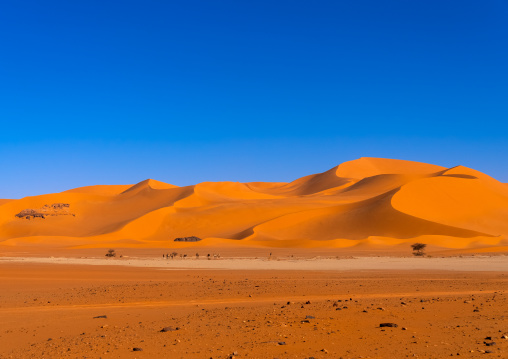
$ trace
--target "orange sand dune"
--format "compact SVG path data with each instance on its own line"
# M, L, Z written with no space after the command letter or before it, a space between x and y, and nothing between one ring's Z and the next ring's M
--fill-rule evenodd
M319 246L341 248L356 246L374 248L395 247L418 241L437 247L470 250L478 247L484 251L491 247L497 251L508 246L508 186L480 172L462 166L450 168L408 161L373 158L362 158L339 165L323 173L306 176L289 183L252 182L248 183L224 182L205 182L192 186L180 187L150 179L134 185L88 186L57 193L24 198L17 200L0 200L0 245L12 246L103 247L109 246L159 248L190 246L231 245L281 247L289 246L310 247ZM196 236L203 239L198 243L174 242L174 238ZM25 215L32 212L39 215Z

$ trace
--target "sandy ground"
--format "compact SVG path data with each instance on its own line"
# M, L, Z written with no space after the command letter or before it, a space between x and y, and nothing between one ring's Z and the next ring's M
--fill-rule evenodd
M407 258L393 257L323 258L296 258L288 257L278 258L274 257L260 258L216 258L212 257L188 258L181 258L167 259L163 257L159 258L103 258L33 257L29 258L9 257L0 257L0 263L21 263L26 262L31 263L115 266L145 267L167 269L200 269L247 270L285 270L308 271L312 270L327 271L370 270L440 270L463 271L497 271L508 272L508 256L497 256L454 257L444 258L411 257Z
M104 260L90 258L66 259L62 258L0 259L0 358L231 358L401 358L406 357L441 358L459 355L463 358L491 357L508 358L508 281L507 256L463 258L389 258L277 260L272 259L168 260L149 258ZM395 323L398 327L380 327L380 323ZM249 266L256 266L256 270L245 270Z

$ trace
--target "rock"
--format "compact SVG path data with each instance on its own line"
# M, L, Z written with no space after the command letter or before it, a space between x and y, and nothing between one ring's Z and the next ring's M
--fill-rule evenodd
M99 316L93 317L93 319L107 319L107 315L101 315Z
M326 354L329 352L327 350L323 348L322 350L321 348L321 352L325 353Z
M485 340L492 340L492 337L488 336L483 339Z
M302 320L301 323L310 323L310 321L306 319L307 320Z
M180 330L180 328L178 327L174 328L169 326L170 327L165 327L160 330L160 332L167 332Z
M310 315L308 315L307 314L306 319L315 319L315 317Z
M48 216L71 215L76 216L72 213L69 210L70 205L66 203L55 203L50 205L46 204L42 207L37 209L28 208L23 210L14 216L16 217L30 220L32 218L40 218L44 219Z
M504 335L500 338L504 339L508 339L508 336L506 335Z
M191 236L189 237L185 237L175 238L174 241L177 242L197 242L203 240L200 238L195 236Z
M487 346L493 346L497 344L494 342L485 342L483 343Z
M406 330L408 329L405 327L400 328L405 331Z
M312 304L310 303L312 302L308 301L304 304Z
M278 345L286 345L286 343L281 341L282 342L278 342Z
M380 323L379 327L394 327L394 328L398 327L398 325L394 323Z
M138 347L135 347L131 350L134 351L143 351L143 349Z

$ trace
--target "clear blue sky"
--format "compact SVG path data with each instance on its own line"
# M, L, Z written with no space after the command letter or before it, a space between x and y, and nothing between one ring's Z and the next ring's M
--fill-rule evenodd
M464 164L508 183L508 1L433 0L265 1L128 1L43 1L3 0L0 12L0 198L17 198L94 184L126 184L152 178L182 186L203 181L288 181L311 173L322 172L340 163L363 156L397 158L451 166Z

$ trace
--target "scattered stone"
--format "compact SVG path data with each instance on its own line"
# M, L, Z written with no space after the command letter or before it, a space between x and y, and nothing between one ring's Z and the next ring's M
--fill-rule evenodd
M301 323L310 323L310 321L306 319L304 320L302 320Z
M487 346L493 346L497 344L494 342L485 342L483 343Z
M282 341L277 343L279 344L277 345L286 345L286 343Z
M322 350L321 348L321 352L325 353L326 354L329 352L327 350L323 348Z
M310 315L308 315L307 314L306 319L315 319L315 317Z
M312 302L308 301L304 304L312 304L310 303Z
M143 351L143 349L138 347L135 347L131 350L134 351Z
M483 339L485 340L492 340L492 337L488 336Z
M402 327L402 331L403 329L404 331L408 329L406 327Z
M398 327L398 325L394 323L380 323L379 327L394 327L394 328Z
M96 316L92 318L94 319L107 319L107 315L99 315L101 316Z
M167 332L180 330L180 328L178 327L175 328L171 327L165 327L161 329L160 332Z
M504 335L500 338L504 339L508 339L508 336L506 335Z

